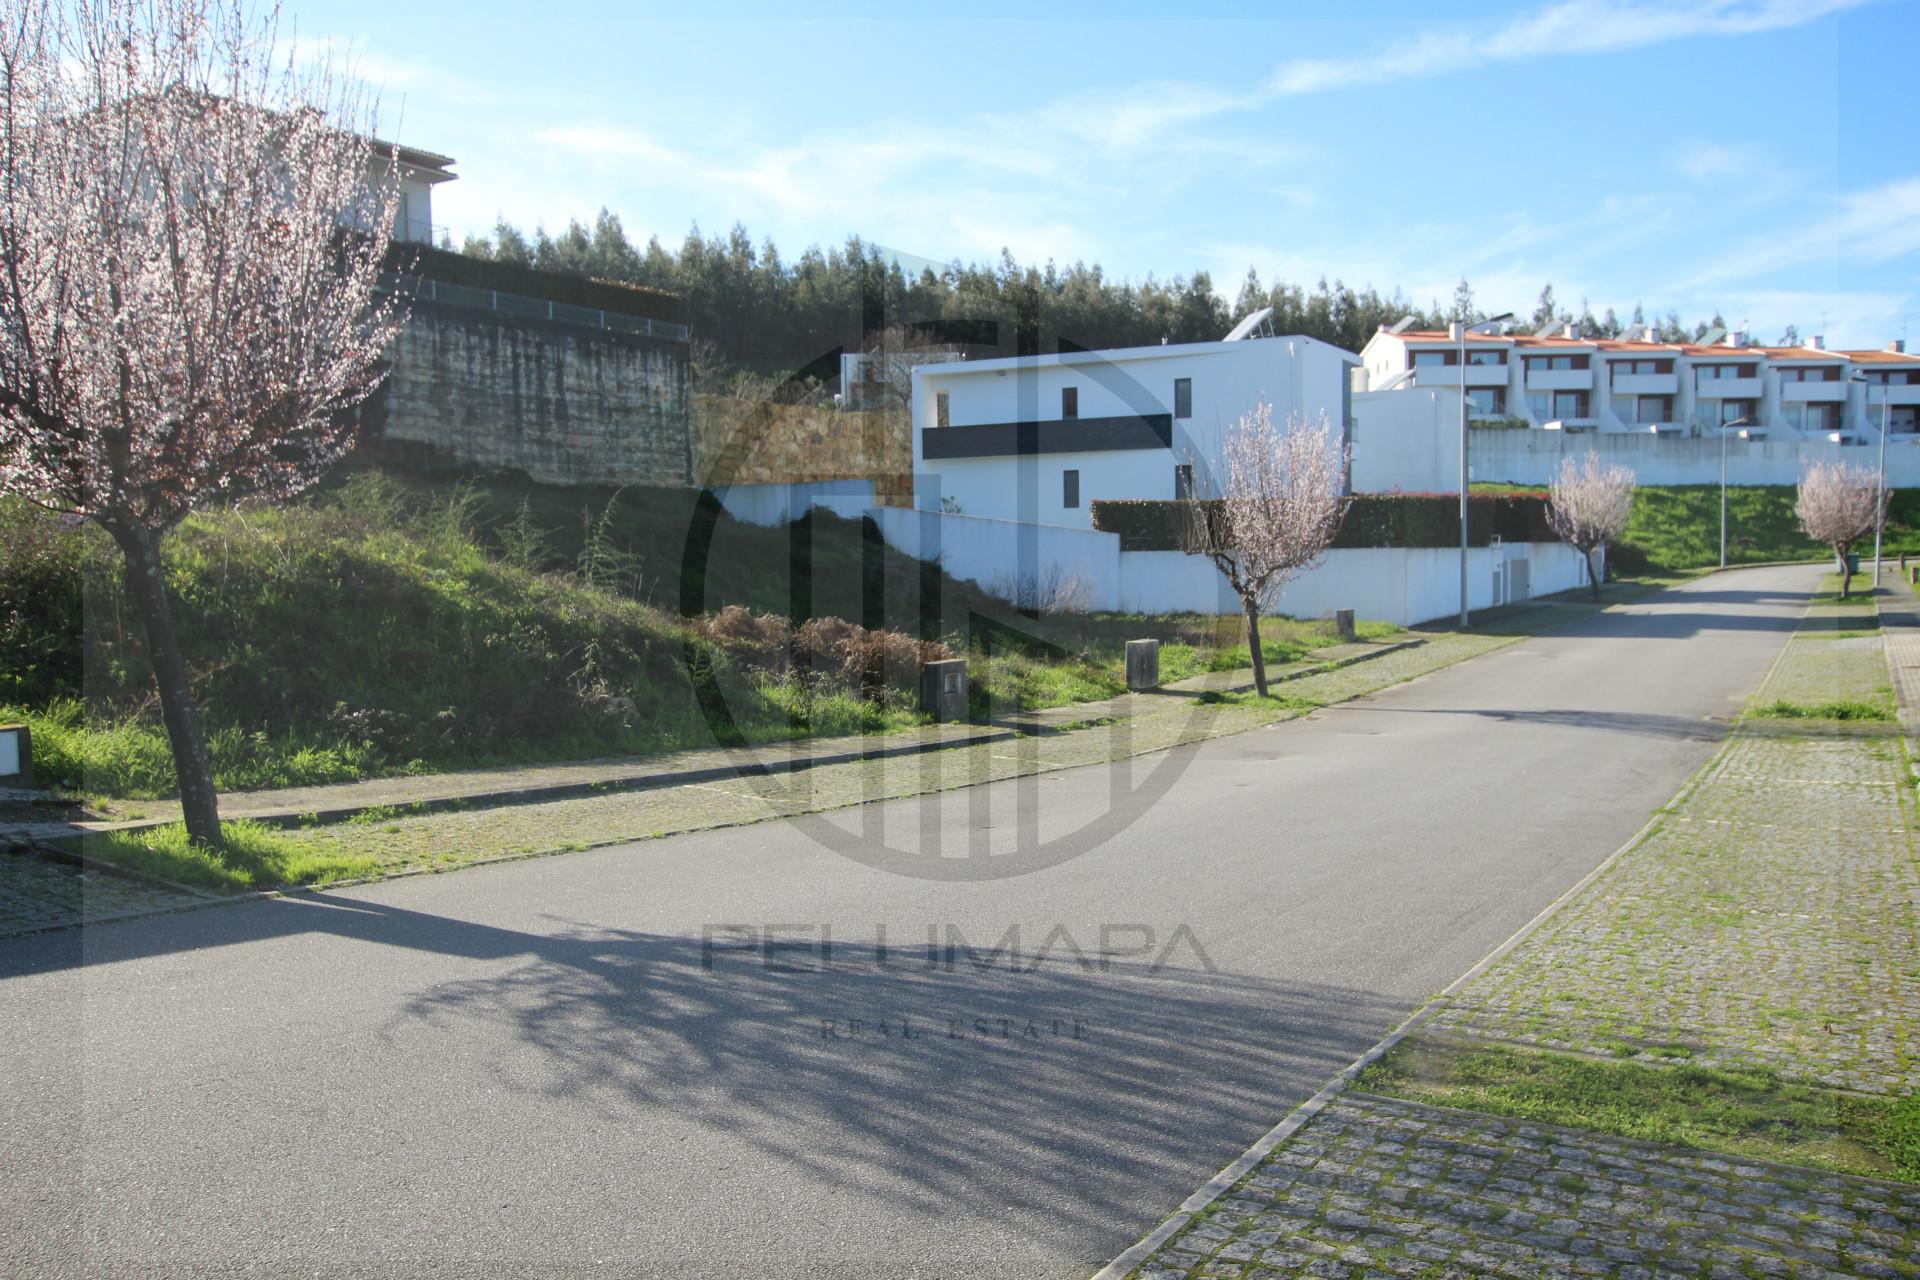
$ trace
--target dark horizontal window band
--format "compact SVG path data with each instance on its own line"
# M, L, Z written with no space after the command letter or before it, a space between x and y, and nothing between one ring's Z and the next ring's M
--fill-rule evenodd
M1172 416L1162 413L922 429L922 457L928 459L1028 456L1041 454L1172 448Z

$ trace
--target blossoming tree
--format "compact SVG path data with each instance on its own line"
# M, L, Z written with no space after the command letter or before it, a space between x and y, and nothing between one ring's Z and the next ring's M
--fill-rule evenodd
M1600 600L1600 572L1594 568L1593 552L1616 539L1627 527L1637 483L1634 471L1624 466L1602 463L1597 452L1590 449L1583 460L1565 459L1550 486L1548 521L1555 532L1581 552L1585 561L1594 599Z
M191 838L216 845L221 832L208 752L175 630L161 553L163 537L199 505L251 497L282 499L309 486L352 444L352 410L382 378L382 355L400 323L399 302L375 289L399 193L393 156L370 140L368 105L326 63L301 66L279 47L277 11L252 18L241 5L208 0L99 0L78 6L16 0L4 6L0 36L0 491L94 520L123 552L128 592L142 620Z
M1798 485L1795 513L1806 536L1833 549L1842 575L1842 599L1848 595L1852 573L1850 554L1856 543L1874 533L1886 517L1892 491L1882 489L1877 474L1869 468L1836 462L1810 464Z
M1224 443L1220 498L1191 501L1181 532L1182 550L1210 557L1241 601L1258 696L1267 696L1268 686L1259 632L1260 615L1278 601L1286 583L1318 562L1336 535L1348 504L1341 492L1348 458L1345 447L1336 443L1324 413L1314 425L1292 417L1282 429L1273 422L1271 405L1260 403L1228 430Z

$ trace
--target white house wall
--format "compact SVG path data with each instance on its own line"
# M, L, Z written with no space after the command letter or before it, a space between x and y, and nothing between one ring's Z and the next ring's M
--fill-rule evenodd
M1568 456L1583 457L1591 449L1605 462L1628 466L1642 485L1718 484L1720 477L1722 438L1657 436L1650 432L1630 433L1477 428L1469 432L1470 474L1475 483L1505 483L1545 487ZM1458 391L1439 387L1356 394L1353 481L1356 492L1458 492ZM1814 439L1764 439L1745 441L1731 437L1725 441L1728 483L1741 486L1794 485L1812 461L1839 461L1873 468L1879 455L1877 444L1845 446ZM1886 450L1889 486L1897 488L1920 484L1920 443L1898 438Z
M1199 489L1209 491L1208 476L1229 428L1262 401L1273 406L1277 418L1295 415L1312 421L1325 413L1339 433L1345 412L1348 356L1336 347L1298 336L1127 350L1027 361L988 361L931 367L916 372L913 441L916 505L934 511L947 502L964 514L1090 528L1090 502L1106 499L1166 499L1174 497L1175 465L1195 462ZM1062 390L1076 387L1078 419L1171 414L1177 379L1192 379L1191 415L1173 419L1171 448L953 459L924 457L922 432L936 427L939 394L947 394L949 426L1062 420ZM1062 506L1062 471L1080 470L1080 506Z

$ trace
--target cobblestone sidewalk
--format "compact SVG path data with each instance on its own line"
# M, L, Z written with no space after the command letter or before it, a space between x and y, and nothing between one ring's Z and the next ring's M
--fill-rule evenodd
M150 912L173 910L205 902L205 898L155 885L81 868L23 852L0 852L0 936L34 932Z
M1640 1280L1662 1277L1910 1277L1920 1274L1914 1255L1914 1224L1920 1221L1920 1188L1721 1157L1349 1092L1325 1109L1207 1214L1174 1237L1132 1275L1148 1280L1193 1277L1501 1277L1590 1276Z
M1920 877L1908 743L1890 722L1748 718L1641 842L1433 1015L1428 1027L1451 1036L1728 1065L1770 1065L1788 1077L1885 1096L1920 1087ZM1232 1190L1128 1273L1140 1277L1381 1276L1920 1277L1920 1187L1718 1156L1347 1091L1299 1127ZM1885 712L1897 687L1904 724L1920 719L1920 609L1888 611L1884 650L1869 613L1825 606L1790 641L1750 707L1858 702Z

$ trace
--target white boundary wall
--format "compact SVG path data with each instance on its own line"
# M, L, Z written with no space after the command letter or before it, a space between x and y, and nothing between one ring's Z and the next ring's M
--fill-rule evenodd
M920 560L937 559L948 574L993 590L1022 578L1076 580L1087 589L1086 607L1096 611L1135 613L1238 613L1240 604L1210 561L1175 551L1121 552L1115 533L913 509L872 506L856 492L819 492L832 486L795 486L790 497L744 494L743 489L783 489L787 486L742 486L720 496L737 517L766 525L785 523L818 505L850 519L873 518L887 544ZM1459 606L1459 552L1444 548L1379 548L1331 550L1320 566L1289 584L1273 612L1315 618L1348 607L1361 617L1407 625L1452 616ZM1544 595L1581 586L1587 581L1578 551L1562 543L1535 543L1469 550L1469 606L1477 611L1507 602L1502 584L1512 579L1502 562L1526 561L1530 596Z
M1469 430L1471 481L1545 487L1558 472L1563 458L1597 451L1603 461L1628 466L1642 485L1719 484L1722 446L1720 437L1659 437L1646 433L1482 428ZM1355 394L1352 484L1357 492L1457 492L1459 476L1458 391L1429 388ZM1878 445L1842 446L1824 441L1780 438L1749 441L1726 439L1727 482L1733 486L1796 485L1808 463L1835 460L1872 468L1878 464ZM1895 488L1920 486L1920 442L1893 438L1886 449L1888 484Z

